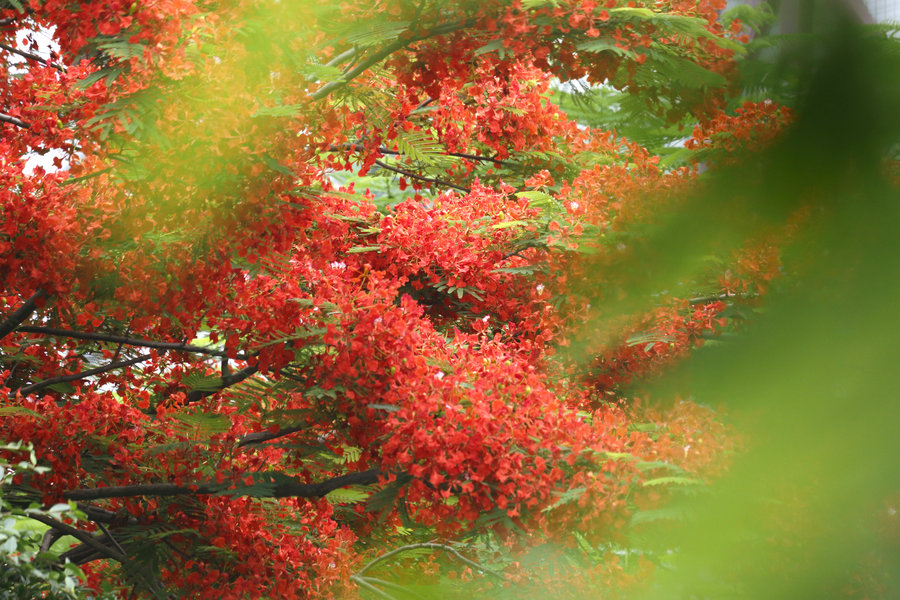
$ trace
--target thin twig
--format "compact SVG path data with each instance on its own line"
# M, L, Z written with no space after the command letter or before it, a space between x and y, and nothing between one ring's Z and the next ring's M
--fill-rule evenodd
M25 386L9 394L13 396L18 393L26 395L56 384L69 382L83 379L91 376L100 374L117 369L133 365L140 362L143 362L152 358L152 354L145 354L128 360L116 362L104 366L73 374L60 376L52 378Z
M142 347L182 352L205 354L213 356L228 358L228 353L224 350L173 342L163 342L95 332L81 332L63 329L36 326L19 327L19 331L26 333L34 333L67 338L116 343ZM239 353L230 358L245 360L250 357L245 354Z
M241 447L252 444L257 444L284 437L302 430L306 428L306 424L301 423L287 427L281 427L278 431L274 432L267 431L250 433L246 435L238 442L237 447Z
M26 58L40 63L44 65L58 70L61 72L65 72L65 68L63 66L55 64L37 54L23 50L21 50L3 43L0 43L0 48L2 48Z
M389 165L379 160L374 160L375 164L382 168L413 179L452 188L465 193L472 191L468 188L464 187L436 178L426 177L410 171Z
M119 543L112 535L106 526L102 523L98 523L98 525L101 530L105 535L116 547L123 555L127 554Z
M399 547L376 558L371 561L358 571L355 575L360 576L378 563L398 554L407 551L422 548L426 548L438 550L442 550L451 554L465 564L478 570L504 580L506 579L502 574L487 568L463 556L456 550L450 546L443 544L431 542L406 545Z

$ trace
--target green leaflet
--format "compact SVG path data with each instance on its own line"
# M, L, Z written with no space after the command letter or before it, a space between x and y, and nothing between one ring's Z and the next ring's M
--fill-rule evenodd
M370 245L368 246L358 246L350 248L346 253L359 253L375 251L381 250L379 245Z
M354 487L340 488L329 492L325 497L331 504L355 504L367 500L372 494L372 490L355 486Z
M262 155L260 158L269 168L275 171L293 178L297 176L290 170L290 169L275 159L267 155Z
M669 343L674 340L669 336L659 334L651 332L641 332L643 333L638 333L631 336L626 340L626 345L631 346L645 344L652 345L659 342Z
M359 47L368 47L378 45L384 42L396 39L409 28L409 21L394 21L396 22L366 23L363 24L364 26L346 36L346 41L352 45Z
M210 435L224 432L229 430L232 424L230 418L224 415L196 413L189 414L183 413L177 413L172 415L172 417L183 423L197 433L204 435Z
M548 512L563 505L576 501L582 497L586 490L586 487L579 487L563 492L554 492L558 497L557 501L543 509L542 512Z
M614 19L619 19L633 22L646 21L659 28L667 29L674 33L679 33L694 38L703 38L714 40L719 46L739 52L743 51L739 43L719 37L707 30L705 20L697 17L667 13L656 12L646 8L621 7L609 9L610 16Z
M303 107L301 104L293 104L289 105L277 105L269 107L264 107L259 109L251 115L251 118L268 117L290 117L299 114Z
M597 38L579 43L576 47L580 50L588 52L593 52L597 53L606 51L610 51L621 56L633 56L633 52L620 47L614 42L610 40L601 38Z
M541 191L533 190L531 191L526 191L518 192L514 195L519 198L523 198L528 200L530 205L538 207L554 203L555 199L550 195Z
M222 386L222 378L219 376L213 376L194 373L186 375L182 380L182 383L193 391L218 391Z
M438 141L434 139L426 132L419 131L401 135L394 140L398 152L416 162L420 163L424 166L435 166L439 161L439 157L443 157L444 153L444 148Z
M143 44L139 44L131 43L122 39L115 38L97 44L98 48L110 56L122 60L129 60L133 58L138 58L143 56L146 48Z
M5 406L0 408L0 416L17 415L27 415L35 417L43 417L39 413L30 409L24 407L18 406Z
M82 89L87 89L96 82L102 79L106 78L106 85L109 86L122 74L124 68L116 67L104 67L90 74L76 84L76 87Z
M700 480L695 478L674 476L667 476L644 481L642 485L646 487L664 485L699 485L704 483Z

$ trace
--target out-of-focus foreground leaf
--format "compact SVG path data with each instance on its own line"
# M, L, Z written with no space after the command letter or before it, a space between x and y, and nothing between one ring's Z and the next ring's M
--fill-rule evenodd
M702 349L679 374L658 385L658 396L691 393L697 402L732 407L736 430L746 437L746 449L707 497L694 501L695 518L678 531L654 541L671 552L646 596L653 598L751 598L900 597L897 569L900 546L898 520L898 394L900 390L900 210L896 182L900 57L897 40L847 28L823 40L809 73L796 124L776 147L729 167L707 173L707 187L675 217L659 225L629 261L620 265L622 279L635 272L628 300L674 285L700 271L703 256L714 250L738 248L761 228L806 210L802 235L784 249L784 278L773 288L764 313L749 323L737 340ZM624 302L608 302L602 310L611 315L626 311Z

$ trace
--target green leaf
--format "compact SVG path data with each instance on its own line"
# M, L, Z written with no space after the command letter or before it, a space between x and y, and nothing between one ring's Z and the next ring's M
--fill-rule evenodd
M530 191L517 192L515 197L527 199L532 206L541 206L555 202L554 198L548 194L541 191L534 190Z
M643 432L653 432L658 430L659 426L655 423L633 423L629 426L629 430Z
M342 79L343 73L341 69L337 67L324 65L315 63L306 63L300 69L301 73L308 79L314 81L328 82L333 81L337 81Z
M73 508L68 502L64 503L59 503L55 504L48 509L47 508L47 513L53 515L65 512L67 512Z
M703 481L695 478L674 476L666 476L644 481L642 485L646 487L664 485L699 485L704 483Z
M357 246L349 249L346 253L361 253L375 251L380 251L380 245L370 245L368 246Z
M110 56L122 60L129 60L133 58L139 58L144 55L145 45L131 43L122 39L117 38L100 43L96 46Z
M489 42L481 47L475 50L474 54L477 56L485 54L496 50L500 51L500 56L502 59L505 52L504 40L499 38Z
M513 274L530 275L539 269L537 266L525 266L523 267L512 267L500 268L492 270L491 272L496 273L506 273Z
M626 345L631 346L645 344L649 344L651 345L660 342L670 343L674 340L669 336L663 335L656 333L643 333L638 333L631 336L626 340Z
M75 386L70 383L66 382L61 382L48 386L48 389L64 394L71 394L77 391L76 390Z
M350 487L346 488L339 488L328 493L325 498L333 504L355 504L367 500L372 494L373 491L357 487Z
M525 221L519 220L515 220L511 221L506 221L492 225L490 229L505 229L518 226L526 225L529 224Z
M409 21L396 21L394 22L366 22L363 27L358 32L350 34L346 38L347 42L358 47L367 47L381 44L384 42L396 39L409 28Z
M582 497L586 491L586 487L579 487L563 492L554 492L558 497L557 501L543 509L542 512L548 512L563 505L576 501Z
M276 105L268 107L264 107L259 109L251 115L251 118L268 117L291 117L299 114L303 107L301 104L293 104L289 105Z
M625 7L621 7L619 8L613 8L608 11L611 16L636 17L642 20L653 20L656 16L661 15L661 13L657 13L647 8Z
M123 68L113 67L104 67L90 74L76 84L76 87L83 90L88 88L96 82L105 78L108 87L123 71ZM98 115L89 120L87 124L92 124L106 117Z
M598 38L581 42L576 46L578 50L595 53L610 51L621 56L633 56L634 52L620 47L614 42L606 39Z
M195 414L176 413L171 416L188 426L196 432L203 435L210 435L224 432L229 430L232 424L230 419L227 415L207 414L200 413Z
M222 386L222 378L219 376L214 376L192 373L182 377L182 384L188 387L193 391L218 391Z
M557 6L560 0L522 0L522 4L523 8L530 10L547 6Z
M438 157L443 157L444 153L444 149L440 142L431 137L427 132L421 132L399 135L394 141L398 152L407 157L426 166L433 166L436 164Z
M269 156L264 154L260 158L269 168L275 171L291 177L295 179L296 176L290 169L275 159Z
M0 408L0 416L11 416L26 415L36 417L41 417L41 414L33 410L19 406L5 406ZM7 448L7 446L0 446L0 448Z

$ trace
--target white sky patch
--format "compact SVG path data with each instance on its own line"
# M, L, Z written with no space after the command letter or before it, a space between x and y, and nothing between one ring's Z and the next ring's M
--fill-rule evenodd
M23 29L16 33L16 48L39 56L46 60L50 60L52 53L58 53L60 48L55 39L55 27L51 28ZM33 174L35 167L41 167L47 172L54 172L58 170L68 168L68 162L66 153L57 149L53 149L42 155L35 153L28 153L23 172L28 175ZM29 62L27 58L10 52L9 60L14 65L21 65L23 67L10 69L13 73L26 71L25 64ZM61 159L61 166L57 167L54 163L54 159Z

